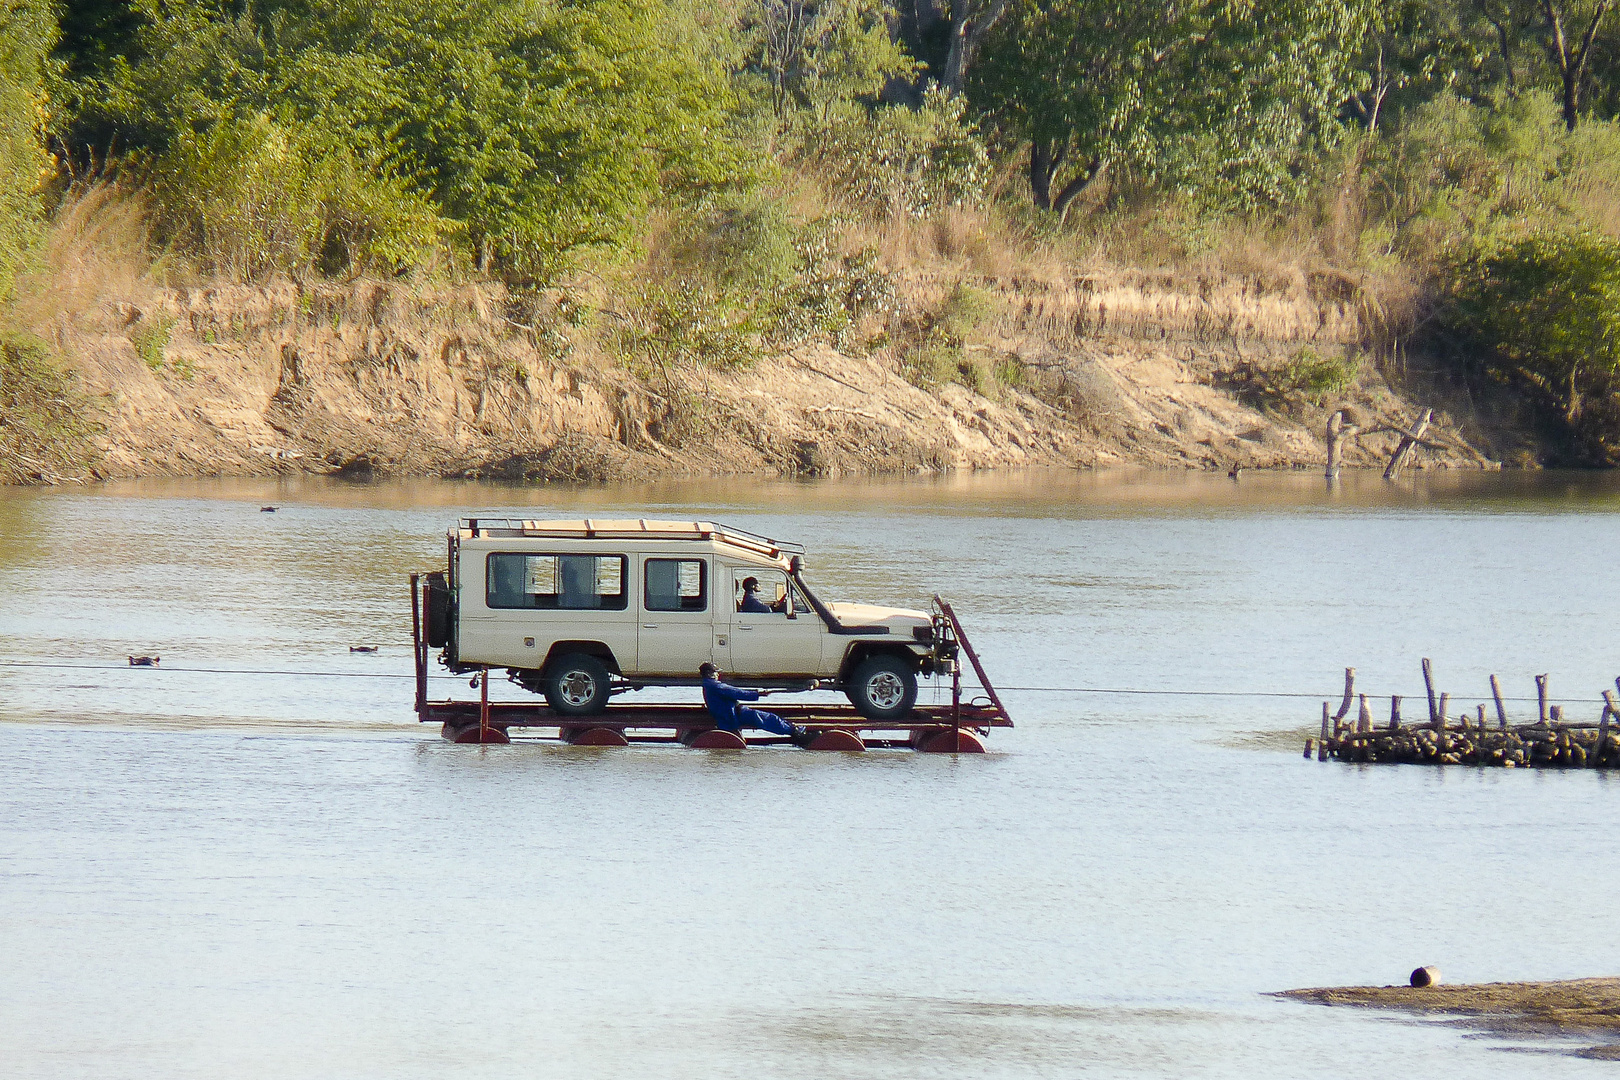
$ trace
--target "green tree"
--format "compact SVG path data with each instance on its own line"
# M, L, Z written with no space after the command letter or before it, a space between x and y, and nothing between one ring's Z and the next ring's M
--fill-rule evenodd
M1478 89L1491 47L1478 31L1481 16L1472 4L1455 0L1397 0L1382 11L1380 19L1367 38L1359 65L1365 77L1349 97L1350 113L1375 135L1388 111L1410 109L1448 90L1466 92Z
M1601 46L1616 21L1614 0L1476 0L1474 18L1483 24L1480 31L1487 35L1499 64L1504 87L1511 94L1539 86L1551 86L1558 92L1564 124L1572 132L1578 124L1596 72L1607 73ZM1596 88L1601 98L1603 87Z
M780 121L794 107L811 109L821 123L858 97L875 95L891 77L912 75L917 65L891 37L887 25L893 9L879 0L758 0L749 10L745 30L755 41L748 61L769 81L772 111Z
M43 145L44 124L48 102L45 87L49 55L56 32L47 3L42 0L0 0L0 300L9 295L20 260L37 240L41 221L40 189L53 170Z
M1560 83L1562 112L1565 124L1571 132L1576 128L1580 113L1582 91L1586 81L1594 43L1600 30L1613 11L1612 0L1541 0L1540 5L1548 54Z
M1128 167L1149 175L1168 175L1222 201L1242 204L1284 198L1304 164L1336 135L1334 117L1360 83L1353 59L1375 20L1373 0L1309 3L1302 0L1212 0L1163 8L1116 0L1024 0L999 23L969 84L971 93L1011 134L1029 144L1029 183L1034 204L1061 214L1109 168Z
M728 140L729 82L714 53L701 50L660 0L471 0L451 5L438 0L265 0L251 7L224 0L140 0L147 22L138 33L139 59L125 68L106 108L112 121L158 156L206 135L217 125L263 116L297 135L300 149L317 156L340 153L384 178L395 177L457 223L478 264L520 277L549 274L570 251L621 241L663 186L723 186L744 171L740 153Z
M1468 255L1450 268L1451 286L1441 322L1464 354L1476 358L1492 376L1525 389L1556 409L1564 425L1577 430L1590 397L1611 398L1620 369L1620 241L1589 233L1531 235ZM1620 431L1608 431L1599 435L1613 442Z

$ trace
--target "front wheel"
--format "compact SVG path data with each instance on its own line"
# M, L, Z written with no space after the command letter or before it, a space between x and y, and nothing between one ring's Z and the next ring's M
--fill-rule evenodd
M909 714L916 700L917 684L915 671L902 660L891 655L876 655L868 658L856 666L846 687L846 693L853 705L860 714L872 720L893 720L903 718Z
M597 714L606 708L609 698L610 675L606 667L597 659L589 655L576 653L566 655L549 664L544 675L542 692L553 710L561 715L578 716Z

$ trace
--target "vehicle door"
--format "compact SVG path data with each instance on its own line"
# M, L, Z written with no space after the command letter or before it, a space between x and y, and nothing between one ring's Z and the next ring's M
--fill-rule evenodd
M811 611L783 572L779 570L728 566L732 632L730 636L730 671L747 676L783 676L811 678L820 670L825 629L820 619ZM750 578L758 579L759 587L756 595L770 611L743 611L744 583Z
M696 678L699 664L716 659L710 559L703 557L647 556L640 558L639 577L638 671L645 675L672 675Z

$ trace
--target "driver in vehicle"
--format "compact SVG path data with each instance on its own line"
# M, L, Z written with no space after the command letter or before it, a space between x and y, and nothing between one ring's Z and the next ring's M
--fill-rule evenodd
M739 603L737 611L745 613L781 613L786 611L786 595L780 600L768 605L758 597L760 585L758 578L750 576L742 582L743 598Z
M703 695L705 704L717 728L735 733L744 727L760 729L789 737L795 746L806 747L815 737L815 733L786 721L776 714L743 706L742 702L759 700L763 695L761 691L731 686L722 680L723 673L712 662L700 664L699 673L703 680Z

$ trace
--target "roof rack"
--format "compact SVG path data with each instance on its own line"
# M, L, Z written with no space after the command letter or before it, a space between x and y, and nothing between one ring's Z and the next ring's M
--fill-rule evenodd
M586 519L544 521L501 517L466 517L460 519L459 527L467 537L494 536L554 537L588 539L637 539L717 541L736 547L766 554L773 558L804 553L804 545L776 540L756 533L715 522L642 519Z

